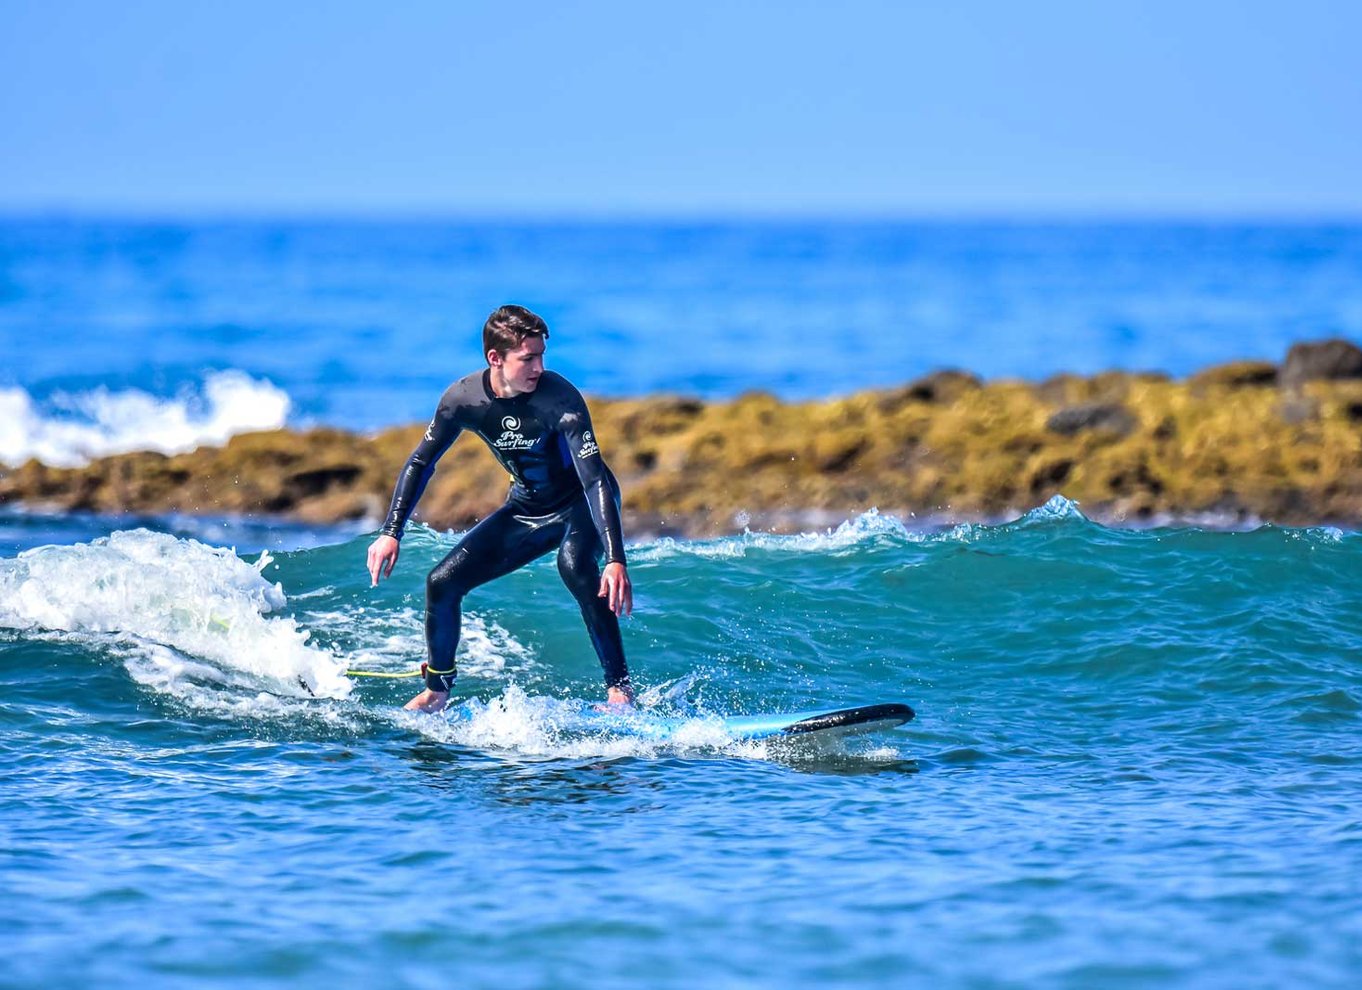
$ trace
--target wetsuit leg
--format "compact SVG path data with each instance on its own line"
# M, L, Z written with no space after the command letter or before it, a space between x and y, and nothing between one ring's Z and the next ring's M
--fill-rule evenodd
M517 509L508 503L476 525L428 575L425 626L429 669L449 674L427 674L426 685L433 690L448 691L452 680L461 628L461 604L464 596L474 588L511 572L553 549L562 538L566 526L560 521L540 525L520 514Z
M568 518L567 531L559 550L557 561L561 578L578 603L592 643L602 666L607 687L627 687L629 678L617 616L611 611L605 599L598 597L601 574L598 561L604 549L591 517L586 501L582 499L574 507Z

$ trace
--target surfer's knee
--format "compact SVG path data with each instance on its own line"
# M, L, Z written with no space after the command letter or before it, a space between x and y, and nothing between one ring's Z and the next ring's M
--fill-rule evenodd
M460 599L469 591L473 584L467 578L467 556L458 553L452 559L448 558L435 566L428 574L426 584L427 599L429 603L442 603Z
M594 598L599 588L600 578L600 571L593 554L565 543L559 550L557 561L558 570L563 583L579 601L585 598Z
M449 585L448 577L441 566L438 565L428 573L426 583L426 594L428 602L435 602L443 598Z

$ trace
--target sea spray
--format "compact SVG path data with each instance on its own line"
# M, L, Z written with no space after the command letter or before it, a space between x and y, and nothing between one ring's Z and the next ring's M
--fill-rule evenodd
M32 458L52 466L79 466L101 456L147 450L170 454L190 451L202 445L220 445L239 433L281 428L286 422L292 404L287 394L272 383L235 370L208 373L197 388L185 387L172 397L159 397L138 389L114 390L101 386L86 392L55 392L40 400L21 387L0 388L0 464L17 466Z
M307 644L310 634L292 618L270 616L287 602L282 587L262 576L272 560L267 552L251 565L229 550L145 530L120 531L87 544L39 547L0 563L0 624L9 628L110 635L149 645L144 655L161 661L156 665L172 674L200 669L205 662L224 675L244 675L276 690L338 698L350 693L342 661ZM184 658L177 671L173 657Z

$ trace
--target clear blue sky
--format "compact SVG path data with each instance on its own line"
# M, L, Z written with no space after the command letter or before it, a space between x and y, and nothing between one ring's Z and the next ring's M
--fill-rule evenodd
M1362 215L1362 4L1352 2L860 2L496 3L419 0L374 2L0 0L0 211L564 215L841 215Z

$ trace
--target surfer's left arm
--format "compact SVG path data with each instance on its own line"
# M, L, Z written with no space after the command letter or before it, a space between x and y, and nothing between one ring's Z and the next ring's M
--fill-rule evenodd
M585 402L577 395L575 400L564 413L560 423L575 470L582 485L592 518L604 546L606 560L598 596L606 599L610 609L618 615L627 615L632 613L632 586L627 570L617 485L600 452Z

